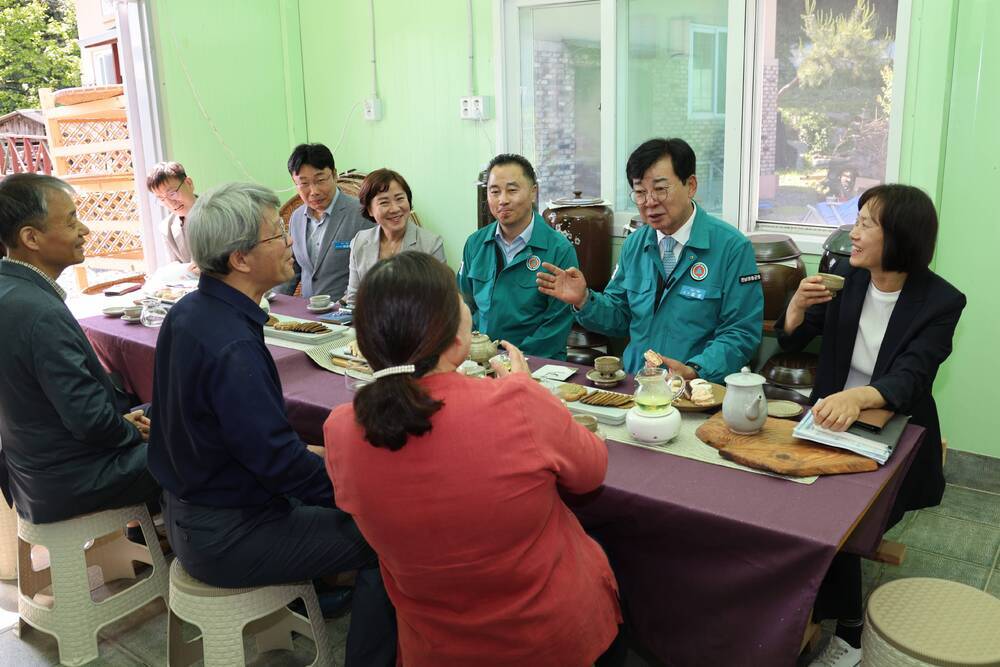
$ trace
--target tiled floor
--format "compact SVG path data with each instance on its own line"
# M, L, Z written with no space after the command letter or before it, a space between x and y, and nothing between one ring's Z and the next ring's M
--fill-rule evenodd
M1000 460L951 450L946 467L947 487L942 505L908 514L886 537L908 545L905 561L898 567L864 560L865 595L881 584L901 577L930 576L959 581L987 591L1000 599ZM107 627L100 632L100 658L92 665L166 665L166 617L162 602L155 601L127 619ZM0 667L15 666L53 665L57 663L56 641L48 635L28 628L21 639L14 636L10 624L16 616L16 589L12 582L0 582ZM273 653L258 657L249 643L248 653L255 665L304 665L312 660L311 642L298 638L295 653ZM327 622L337 664L342 664L349 616ZM629 655L628 667L657 667L657 663L644 659L634 652ZM808 665L811 656L806 655L799 658L798 665Z

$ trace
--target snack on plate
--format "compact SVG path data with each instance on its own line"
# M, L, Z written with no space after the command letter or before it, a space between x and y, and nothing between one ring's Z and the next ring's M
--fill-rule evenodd
M350 342L347 346L347 350L349 355L360 358L364 358L360 350L356 339Z
M716 402L712 386L708 381L701 379L695 379L690 381L691 402L700 406L710 405Z
M580 385L567 383L560 385L558 392L561 399L570 402L579 400L587 395L587 391L586 388Z
M616 392L598 390L591 393L579 401L584 404L605 407L627 408L633 406L633 396Z
M267 320L264 325L265 326L273 327L280 322L279 321L275 316L271 315L270 314Z
M287 321L283 322L279 322L273 325L274 330L314 334L325 333L331 331L328 327L318 322L298 322Z
M662 366L662 359L660 355L653 350L649 348L644 354L644 358L648 366L657 367Z
M176 301L187 294L191 290L187 290L178 288L162 288L164 289L159 289L153 292L153 296L159 299L167 301Z

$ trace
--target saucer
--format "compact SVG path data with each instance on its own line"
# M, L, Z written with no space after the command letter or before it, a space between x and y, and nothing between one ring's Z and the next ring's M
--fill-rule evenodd
M621 383L627 375L625 371L620 368L613 376L607 377L601 374L595 369L593 369L586 374L586 378L591 381L594 385L605 388L609 387L613 387Z
M127 316L123 314L119 319L127 323L133 324L141 322L141 316L137 316L133 318Z
M109 306L104 308L100 311L107 317L121 317L124 313L124 306Z
M322 313L330 311L334 308L334 304L332 301L329 305L322 307L317 307L310 305L306 306L307 310L314 313Z

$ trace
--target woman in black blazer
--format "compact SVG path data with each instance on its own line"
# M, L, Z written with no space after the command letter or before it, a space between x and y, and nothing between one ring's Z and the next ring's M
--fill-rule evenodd
M910 422L927 429L888 520L891 527L906 511L939 504L944 490L941 435L931 388L940 365L951 354L953 334L966 301L965 295L928 268L934 250L938 224L935 209L926 194L911 186L893 184L874 187L860 196L858 221L851 233L850 267L842 291L832 296L817 275L803 280L776 326L779 345L787 351L800 351L817 335L823 335L815 386L811 397L816 424L838 431L846 430L867 408L884 408L911 416ZM839 618L836 635L814 665L851 665L859 662L862 614L860 557L838 553L817 597L816 618Z

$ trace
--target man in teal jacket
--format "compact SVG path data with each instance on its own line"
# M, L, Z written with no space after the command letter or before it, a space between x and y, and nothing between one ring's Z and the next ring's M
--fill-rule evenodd
M751 243L736 228L710 215L693 201L697 188L694 151L682 139L652 139L639 146L629 158L625 172L632 189L631 195L646 225L625 240L614 275L603 293L590 291L580 270L548 265L538 279L539 291L573 305L577 321L586 328L610 335L631 337L622 363L632 373L643 367L645 350L654 350L671 371L690 379L700 377L717 383L749 362L762 337L763 293Z
M472 234L466 242L458 275L459 288L472 313L474 327L494 339L507 340L520 348L524 353L554 359L565 359L567 338L573 319L571 308L565 303L540 293L536 286L536 275L544 262L569 267L579 267L575 249L564 236L547 225L533 207L537 194L536 176L531 163L520 155L500 154L488 166L487 192L490 209L496 221Z

